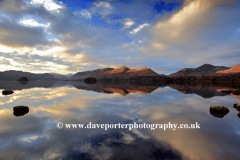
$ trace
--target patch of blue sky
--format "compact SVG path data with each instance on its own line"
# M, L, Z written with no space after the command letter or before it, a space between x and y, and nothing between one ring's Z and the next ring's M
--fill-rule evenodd
M171 12L176 9L180 7L182 4L182 2L181 1L177 1L174 3L175 2L167 3L163 1L159 1L161 2L156 2L153 8L157 13L170 12Z
M133 42L133 39L129 36L125 36L126 42Z
M90 8L95 0L59 0L60 3L60 1L63 2L72 12L77 11L81 9L86 9Z

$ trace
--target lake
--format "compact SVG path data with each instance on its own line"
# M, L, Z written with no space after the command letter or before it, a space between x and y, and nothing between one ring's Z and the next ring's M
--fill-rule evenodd
M151 85L123 84L88 84L76 81L72 82L63 81L53 82L28 82L24 83L16 82L2 82L0 84L1 91L5 89L14 90L13 94L5 95L1 95L0 122L0 159L72 159L103 160L108 159L112 160L119 159L123 160L172 159L197 160L237 160L240 156L240 123L239 112L233 107L233 103L240 101L240 96L223 93L219 92L228 87L208 86L187 86L174 84L158 86ZM169 123L178 125L185 124L189 125L198 123L201 128L164 128L157 128L152 130L149 128L135 128L130 130L127 128L109 128L106 130L102 128L67 128L65 124L82 124L86 125L90 123L95 124L169 124ZM210 114L209 110L210 106L216 104L225 105L230 111L227 115ZM28 106L29 112L13 115L13 106ZM60 129L55 125L61 121Z

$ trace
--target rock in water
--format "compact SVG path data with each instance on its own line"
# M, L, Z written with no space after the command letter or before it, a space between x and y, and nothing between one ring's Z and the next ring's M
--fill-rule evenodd
M29 112L29 108L26 106L15 106L13 109L13 113L16 117L25 115L26 114Z
M221 112L211 111L210 109L210 114L214 116L215 117L219 118L223 118L224 116L228 114L228 112Z
M240 113L240 102L235 102L233 105L234 109L235 107Z
M7 95L15 93L11 90L3 90L2 93L2 95Z
M226 106L220 105L211 105L210 108L210 112L216 112L220 113L218 112L223 113L228 113L229 111L229 110Z

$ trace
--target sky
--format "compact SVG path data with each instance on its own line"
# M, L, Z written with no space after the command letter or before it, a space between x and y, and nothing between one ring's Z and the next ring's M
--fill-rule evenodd
M13 70L18 70L36 73L56 73L65 74L97 69L104 68L117 68L124 66L134 69L147 67L152 69L159 74L169 74L177 71L183 68L194 68L204 64L212 64L218 66L226 66L231 67L240 63L240 0L193 0L0 0L0 71Z

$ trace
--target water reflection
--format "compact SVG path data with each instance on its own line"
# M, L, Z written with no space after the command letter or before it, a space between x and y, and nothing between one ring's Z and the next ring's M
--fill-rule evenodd
M72 85L78 89L82 89L92 91L104 93L110 94L114 93L118 93L124 96L125 96L130 93L136 93L147 94L152 92L156 89L162 86L158 85L143 85L124 83L120 84L104 83L99 82L91 84L86 83L79 81L72 81L71 84Z
M170 87L177 90L182 93L185 94L196 94L204 98L211 98L215 96L221 96L230 95L226 93L221 93L219 89L223 87L216 87L200 86L192 86L176 85L173 84L168 86Z
M211 111L210 109L210 114L214 116L214 117L221 118L222 118L228 114L228 112L219 112Z
M45 88L50 88L63 86L67 84L67 81L23 81L25 82L17 81L1 81L0 85L0 89L16 90L20 90L34 88L40 88L38 87Z
M239 99L230 95L222 96L216 96L211 98L205 99L194 94L183 94L169 87L155 86L142 86L125 84L117 86L102 84L87 84L76 82L59 82L50 85L40 84L36 87L28 86L30 82L28 84L16 86L12 88L15 92L12 96L1 96L0 121L0 159L103 159L187 159L206 160L223 159L237 159L240 157L239 150L240 136L239 119L236 115L236 109L232 107L234 102L239 101ZM130 131L126 129L110 129L106 131L102 129L56 129L56 122L70 123L69 124L79 123L86 124L90 122L98 124L119 123L126 124L135 122L138 123L161 124L169 123L182 124L191 124L197 122L201 125L201 129L176 129L160 130L134 129ZM209 107L214 104L221 104L228 107L230 111L224 118L216 118L209 114ZM31 106L29 113L17 118L12 115L12 106L17 106L22 104L26 106ZM123 90L129 92L126 96L122 96ZM105 91L111 91L112 94L106 94ZM27 86L30 88L22 88L19 86Z
M20 84L24 85L28 84L28 81L20 81L19 80Z

